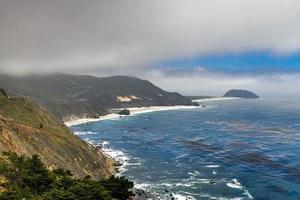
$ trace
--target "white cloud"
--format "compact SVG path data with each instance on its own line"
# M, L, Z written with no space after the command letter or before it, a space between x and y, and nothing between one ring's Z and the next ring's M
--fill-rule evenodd
M45 0L0 0L0 71L19 72L60 72L103 75L118 74L137 75L151 80L166 89L178 91L188 94L204 94L219 95L231 88L241 88L250 89L267 95L273 93L281 94L294 93L300 86L298 74L285 74L230 76L226 74L205 71L203 67L191 71L163 69L156 71L151 70L152 64L168 59L191 58L195 56L212 55L227 53L240 53L252 51L267 51L279 55L295 53L300 51L300 0L294 0L162 0Z
M196 70L192 70L181 73L174 73L167 70L155 70L145 74L144 78L151 80L154 83L166 90L179 92L186 95L204 95L220 96L230 89L245 89L253 91L263 97L300 97L300 92L296 89L300 87L300 73L286 73L282 74L278 73L270 74L253 75L249 74L241 75L232 75L212 72L204 70L200 72Z
M49 71L77 71L83 73L87 71L112 68L123 69L144 67L165 59L187 57L208 54L243 52L259 50L265 50L280 54L284 54L298 52L300 48L300 0L233 0L229 1L219 0L119 0L28 0L24 1L12 0L1 0L0 5L0 69L13 71L18 70Z

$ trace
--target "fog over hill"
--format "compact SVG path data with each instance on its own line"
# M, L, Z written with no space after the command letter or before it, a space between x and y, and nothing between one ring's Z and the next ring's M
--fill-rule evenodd
M0 83L1 87L6 89L11 94L29 97L36 101L51 111L57 116L62 119L74 116L81 117L96 117L100 115L105 114L107 109L112 108L129 107L150 106L183 105L189 105L193 104L190 100L177 93L171 92L167 92L152 84L151 82L133 77L126 76L98 77L79 75L53 74L49 74L47 75L32 75L19 77L4 75L0 75Z

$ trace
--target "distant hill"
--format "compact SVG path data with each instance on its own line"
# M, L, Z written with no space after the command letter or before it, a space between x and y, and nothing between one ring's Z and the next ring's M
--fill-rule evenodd
M229 90L229 91L225 93L224 97L233 97L248 98L259 98L259 96L252 92L247 90L236 90L232 89L234 90Z
M29 156L34 154L38 154L42 160L46 163L49 168L59 168L69 169L72 173L78 177L83 177L89 175L95 178L101 178L106 177L112 174L114 162L99 151L76 136L64 125L51 114L44 109L24 98L16 97L7 98L0 95L0 151L14 151L20 155L25 154Z
M190 105L192 104L191 100L177 93L167 92L154 85L149 81L127 76L116 76L99 78L99 77L77 75L55 74L49 75L34 75L23 77L15 77L4 75L0 75L0 86L9 92L13 94L31 98L35 100L61 119L66 119L74 117L96 117L106 113L106 109L111 108L129 107L167 105Z

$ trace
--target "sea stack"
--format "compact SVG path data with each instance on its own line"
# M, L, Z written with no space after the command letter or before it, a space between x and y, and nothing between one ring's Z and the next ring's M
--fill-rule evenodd
M252 92L247 90L240 90L232 89L225 93L224 97L232 97L247 98L259 98L259 96Z
M124 109L120 111L117 113L120 115L130 115L130 111L128 109Z

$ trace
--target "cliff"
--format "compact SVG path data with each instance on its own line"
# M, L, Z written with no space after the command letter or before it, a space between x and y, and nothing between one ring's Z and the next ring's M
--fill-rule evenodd
M99 151L76 136L64 125L50 113L36 104L24 98L18 97L11 97L7 98L0 95L0 151L14 151L20 155L25 154L28 156L35 154L39 155L43 162L47 164L48 168L56 168L58 167L70 170L75 176L80 177L88 175L97 179L107 177L113 173L114 167L114 162Z

